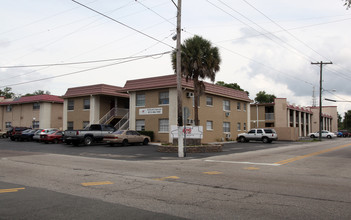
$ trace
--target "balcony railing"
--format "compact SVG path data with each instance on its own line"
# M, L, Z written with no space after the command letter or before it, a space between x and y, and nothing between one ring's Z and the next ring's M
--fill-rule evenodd
M274 113L265 113L265 120L274 120Z

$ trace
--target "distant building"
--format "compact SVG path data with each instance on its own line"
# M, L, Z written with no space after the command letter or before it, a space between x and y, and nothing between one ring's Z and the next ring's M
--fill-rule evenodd
M130 112L129 117L130 129L154 131L155 141L164 142L172 142L172 126L177 126L177 84L176 75L167 75L163 76L133 80L128 80L122 90L129 93L130 97ZM236 139L237 134L246 131L250 128L250 100L246 92L241 91L209 83L205 83L205 93L200 97L199 106L199 118L200 124L203 128L203 137L202 142L206 143L230 139ZM194 125L194 106L193 108L194 94L193 81L182 79L182 105L189 110L189 116L185 123L188 125Z
M286 98L276 98L273 103L269 103L251 104L251 128L260 127L272 127L276 129L280 140L296 140L300 137L304 137L311 133L319 130L319 107L304 107L293 105L288 103ZM322 110L323 129L333 132L337 131L338 126L337 123L337 110L336 106L330 107L326 107L324 106Z
M129 96L127 93L121 92L121 87L103 84L99 84L93 85L79 87L69 88L62 98L64 99L63 112L63 128L71 130L74 129L82 129L91 124L96 123L116 125L129 111Z
M26 96L18 98L12 99L5 99L4 97L0 97L0 129L3 130L10 127L21 126L31 127L36 128L62 128L63 100L59 96L51 95L37 95L35 96Z

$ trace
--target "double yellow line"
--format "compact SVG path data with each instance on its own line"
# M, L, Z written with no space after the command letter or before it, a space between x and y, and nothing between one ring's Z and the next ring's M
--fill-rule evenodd
M350 146L351 146L351 144L345 144L347 145L336 146L338 147L331 148L316 152L301 156L299 156L284 160L274 163L275 164L279 164L281 165L293 162L299 160L309 157L315 156L318 155L329 152L340 149Z

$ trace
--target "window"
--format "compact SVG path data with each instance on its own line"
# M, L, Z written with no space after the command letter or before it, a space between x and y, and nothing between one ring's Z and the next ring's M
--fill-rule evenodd
M223 132L230 132L230 122L223 122Z
M237 102L237 110L241 110L241 103L239 102Z
M213 121L207 121L206 124L206 129L209 130L213 130Z
M136 97L136 106L145 106L145 94L137 94Z
M167 119L159 119L159 132L169 132L169 120Z
M223 110L226 111L230 111L230 102L227 100L223 100Z
M206 105L209 106L213 106L213 98L211 97L206 97Z
M83 121L83 129L87 127L90 123L89 121Z
M39 121L33 121L32 129L33 128L39 128L40 126Z
M74 110L74 100L68 100L68 103L67 110Z
M145 131L145 120L136 120L136 130L139 131Z
M243 123L243 128L246 132L247 127L246 129L246 123Z
M168 105L169 103L169 93L168 91L166 92L160 92L159 95L159 104L162 105Z
M12 110L12 106L11 105L7 105L6 107L6 111L9 112L13 111Z
M75 124L71 121L69 122L67 122L67 130L73 130L74 128L73 124L74 125Z
M83 109L86 110L90 109L90 99L84 99L83 102Z
M241 123L239 121L237 124L237 130L240 131L241 129Z
M12 127L11 122L6 122L5 124L6 128L8 128Z
M33 103L33 110L37 110L40 109L40 103Z
M243 105L243 110L246 111L247 106L245 102Z

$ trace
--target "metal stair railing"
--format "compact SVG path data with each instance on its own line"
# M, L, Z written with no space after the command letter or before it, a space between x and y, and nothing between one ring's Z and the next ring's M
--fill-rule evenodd
M106 124L106 123L111 121L114 117L120 116L124 116L125 114L129 112L129 109L120 108L116 108L114 107L108 112L96 123L95 121L91 123L90 123L84 128L90 127L91 124Z
M129 128L129 111L114 127L118 130L125 130Z

